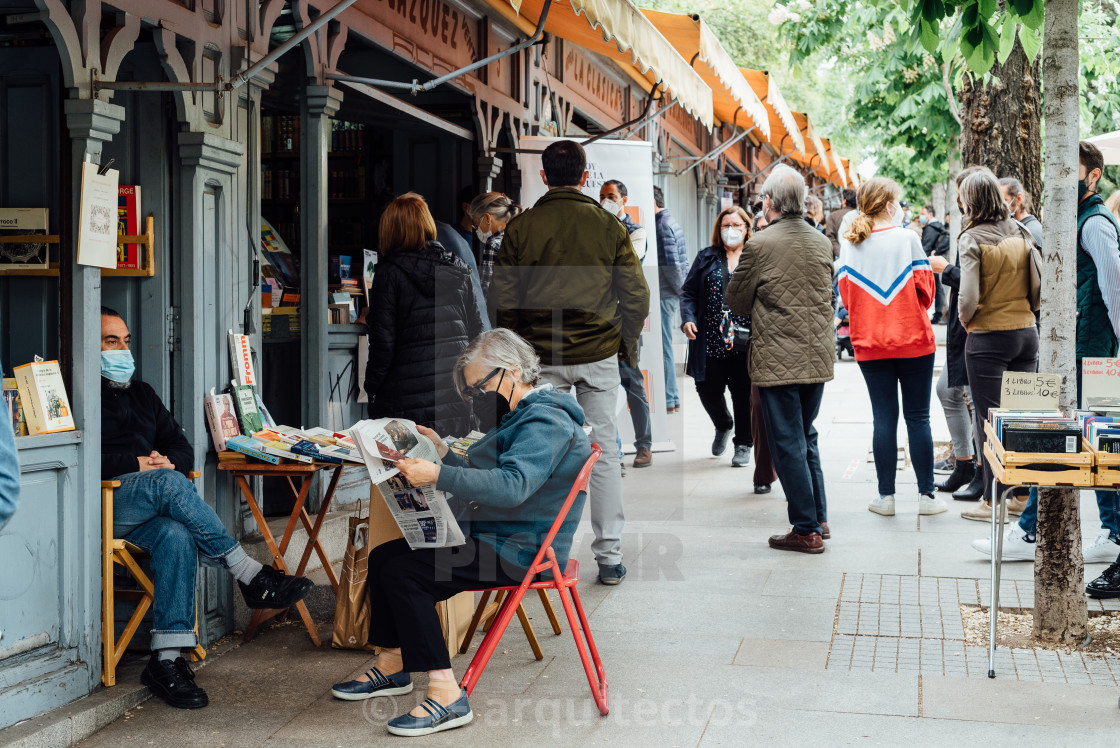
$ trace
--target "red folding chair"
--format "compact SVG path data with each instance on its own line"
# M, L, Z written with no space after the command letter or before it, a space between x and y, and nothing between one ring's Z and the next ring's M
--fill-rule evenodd
M591 444L592 452L582 469L520 586L491 588L488 592L503 591L507 593L497 614L461 682L461 687L471 693L528 590L556 589L563 606L598 709L604 715L608 714L606 676L578 593L579 563L575 558L569 560L564 571L560 570L552 545L555 537L579 493L587 491L592 468L602 451L598 444ZM534 581L535 577L543 571L551 571L551 579Z

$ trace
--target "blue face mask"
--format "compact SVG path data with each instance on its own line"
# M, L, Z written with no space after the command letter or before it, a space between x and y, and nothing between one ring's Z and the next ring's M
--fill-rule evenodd
M132 377L135 371L135 364L131 352L127 350L109 350L101 352L101 372L102 376L112 381L123 384L128 382Z

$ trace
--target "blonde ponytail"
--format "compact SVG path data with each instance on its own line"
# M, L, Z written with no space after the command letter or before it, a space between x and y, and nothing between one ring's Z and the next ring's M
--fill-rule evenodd
M901 188L899 184L891 179L879 177L868 180L860 186L857 195L857 201L859 214L853 221L845 238L854 245L860 244L870 236L874 227L875 218L883 213L890 204L901 197Z
M874 222L873 218L861 212L853 220L850 225L849 230L845 237L851 244L856 245L860 244L868 238L873 230Z

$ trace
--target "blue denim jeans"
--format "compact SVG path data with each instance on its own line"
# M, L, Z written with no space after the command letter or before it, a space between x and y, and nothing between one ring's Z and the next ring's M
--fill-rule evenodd
M665 384L666 408L678 407L680 403L673 346L673 335L678 326L680 302L679 297L671 296L662 296L660 302L663 357Z
M874 421L873 448L880 496L894 496L897 467L897 427L899 412L899 392L901 389L902 411L908 433L910 454L917 480L919 493L932 494L934 490L933 449L929 412L934 354L921 357L871 360L858 362L869 391Z
M192 482L178 472L166 468L117 476L122 485L114 492L114 534L150 552L154 591L154 625L152 633L152 649L192 648L198 644L195 632L195 584L199 554L227 568L245 558L245 551L227 532L215 512L199 495Z
M636 449L650 449L652 445L652 436L650 412L650 408L645 391L644 380L641 370L624 362L620 358L618 365L621 385L626 395L627 402L635 434L634 445ZM619 444L620 460L622 459L621 452L621 442L616 429L616 440Z
M1095 491L1102 527L1110 532L1110 538L1115 542L1120 542L1120 493L1112 491ZM1029 494L1028 500L1019 520L1019 526L1026 533L1032 535L1036 533L1038 508L1038 492L1037 488L1031 488Z

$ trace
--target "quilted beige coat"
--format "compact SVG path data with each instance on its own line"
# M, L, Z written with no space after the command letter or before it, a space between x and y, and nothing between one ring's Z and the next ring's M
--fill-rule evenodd
M726 300L732 312L752 317L752 333L749 360L751 381L760 387L820 383L832 380L835 351L835 334L833 324L833 255L829 240L799 217L782 217L753 236L747 243L726 291Z

